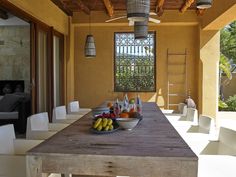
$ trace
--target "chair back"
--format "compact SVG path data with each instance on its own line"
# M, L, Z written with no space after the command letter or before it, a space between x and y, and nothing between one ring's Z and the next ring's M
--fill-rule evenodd
M183 114L184 108L185 105L187 107L185 103L179 103L178 108L179 113L182 114Z
M210 132L211 127L211 123L213 119L214 118L212 118L208 116L202 115L200 115L199 118L199 127L206 130Z
M79 112L79 101L73 101L69 103L67 108L68 114L72 113Z
M229 147L235 150L235 154L236 152L236 131L234 130L222 127L220 128L219 137L219 141L228 147Z
M55 121L58 120L66 119L66 115L67 115L66 111L66 107L64 106L58 106L60 107L55 107L53 110L53 118L52 116L53 122L57 122Z
M49 122L48 113L46 112L42 112L44 113L40 113L32 115L27 119L27 130L34 131L48 131L49 128L48 127Z
M184 105L183 110L182 112L183 116L187 116L187 105Z
M187 121L191 121L197 124L198 122L198 113L197 109L193 108L187 108L187 114L186 119Z
M14 154L14 144L15 134L13 124L7 124L9 125L0 126L0 154Z

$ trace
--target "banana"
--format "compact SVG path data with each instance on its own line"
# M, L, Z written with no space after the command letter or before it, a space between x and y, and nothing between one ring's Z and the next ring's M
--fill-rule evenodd
M112 119L109 119L107 124L108 126L112 125L113 121Z
M113 130L114 126L113 128L113 125L110 125L109 128L109 130Z
M100 124L97 128L98 131L101 131L103 127L102 128L102 124Z
M95 129L99 126L102 121L102 119L100 117L99 120L98 118L94 124L93 128L95 128Z
M104 129L107 125L108 121L108 120L109 119L105 118L103 120L103 124L102 125Z
M110 126L108 125L107 125L104 130L104 131L108 131Z

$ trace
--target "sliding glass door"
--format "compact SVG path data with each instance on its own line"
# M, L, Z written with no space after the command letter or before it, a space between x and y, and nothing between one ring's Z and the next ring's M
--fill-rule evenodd
M49 49L48 44L48 35L47 31L41 30L43 29L38 29L37 32L37 54L36 59L37 57L36 64L36 73L37 85L37 112L45 112L49 111L49 104L50 100L49 89L49 85L48 81L49 75L48 69L49 65L48 61L50 60L48 56L49 51L47 50Z
M64 91L63 87L64 83L63 70L64 48L64 42L63 35L54 32L53 39L53 78L53 93L54 91L53 98L53 105L54 107L62 105L64 102Z

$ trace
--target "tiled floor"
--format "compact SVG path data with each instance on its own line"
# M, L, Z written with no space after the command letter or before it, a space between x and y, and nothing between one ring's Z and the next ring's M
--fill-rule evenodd
M203 134L197 133L193 135L193 134L186 133L190 126L190 125L185 124L185 125L178 122L174 124L176 129L179 133L185 140L193 151L195 152L199 159L198 173L198 177L236 177L236 156L232 155L201 155L202 150L207 146L209 142L207 137L208 135L207 134ZM218 130L220 127L225 127L231 129L236 130L236 117L235 115L235 119L225 117L222 113L223 117L219 118L218 125Z

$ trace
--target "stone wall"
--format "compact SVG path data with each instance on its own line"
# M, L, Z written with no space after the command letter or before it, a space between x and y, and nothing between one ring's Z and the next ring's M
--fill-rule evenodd
M0 80L24 80L25 82L25 92L29 92L30 76L30 26L0 26Z

